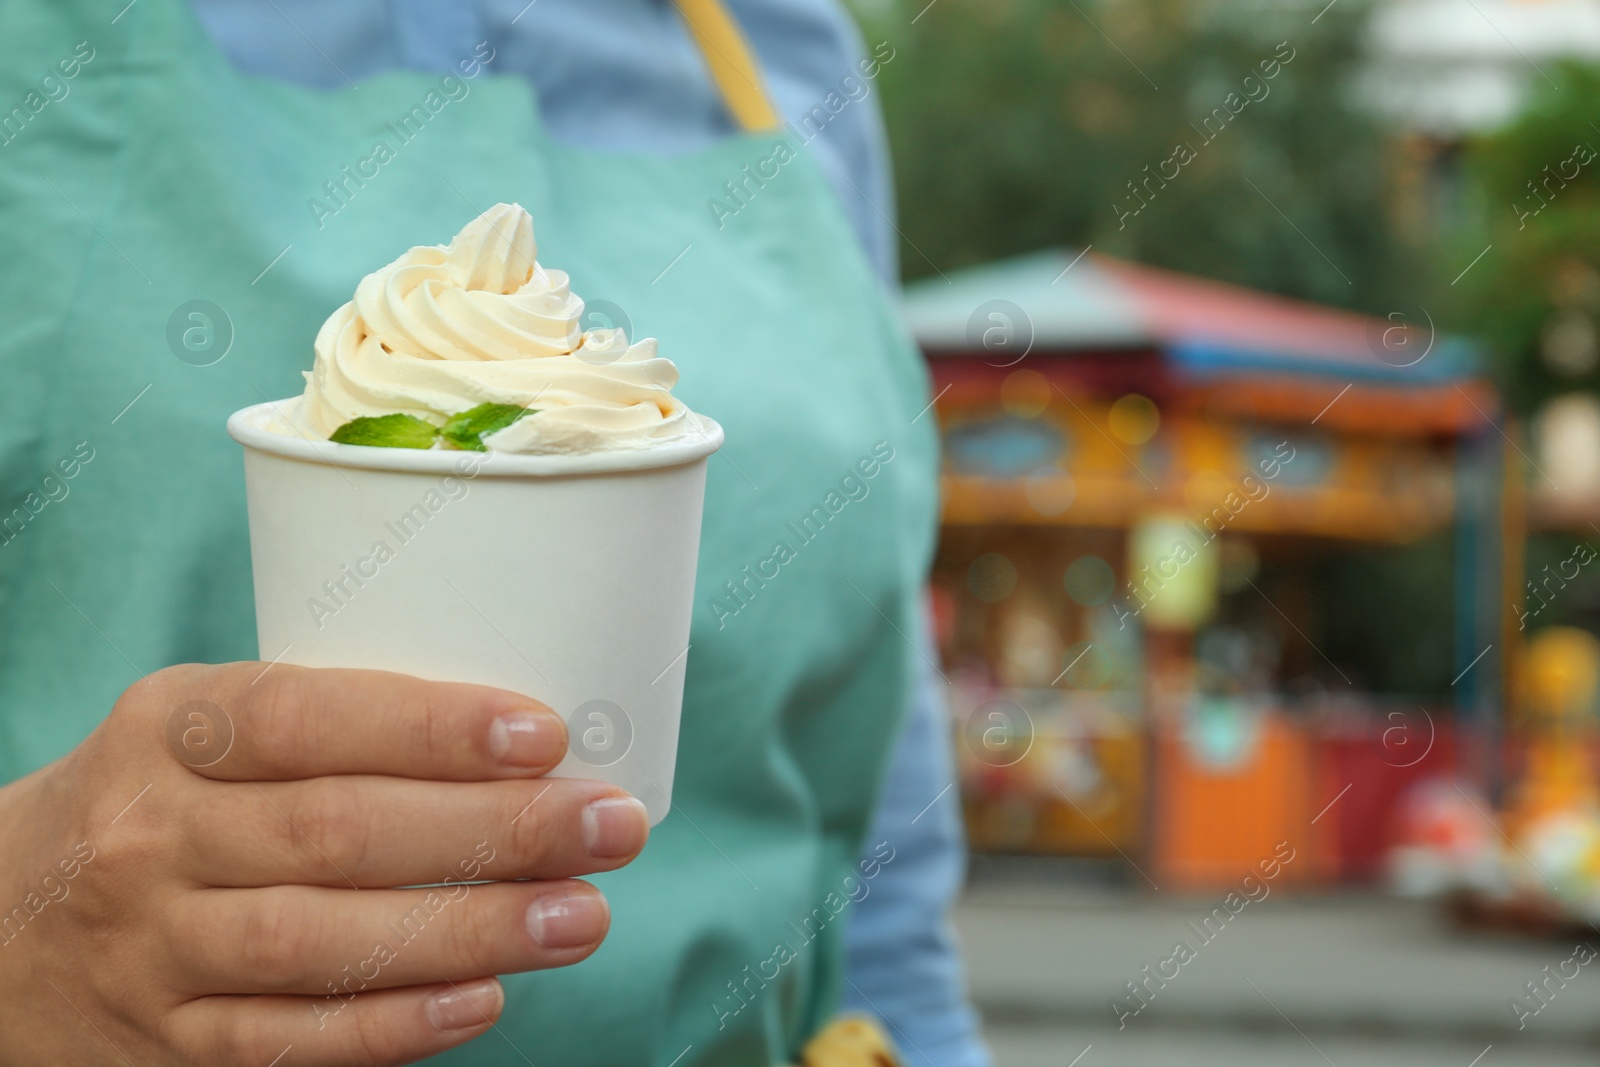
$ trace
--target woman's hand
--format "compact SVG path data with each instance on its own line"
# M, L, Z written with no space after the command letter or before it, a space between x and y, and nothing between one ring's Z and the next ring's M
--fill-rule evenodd
M598 891L572 877L621 867L639 853L649 832L643 804L603 782L543 778L567 749L564 723L546 707L511 692L384 673L242 663L165 669L130 687L95 733L68 757L0 790L0 1065L270 1065L292 1047L283 1067L404 1064L462 1043L489 1030L504 1004L496 974L570 965L591 955L609 928L609 909Z

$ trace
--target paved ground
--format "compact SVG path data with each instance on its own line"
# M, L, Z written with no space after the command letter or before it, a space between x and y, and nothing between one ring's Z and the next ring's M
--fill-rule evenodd
M1109 1067L1319 1065L1378 1067L1563 1067L1600 1064L1600 958L1584 967L1572 962L1575 943L1465 934L1449 928L1431 908L1372 895L1292 896L1279 892L1246 907L1206 940L1196 930L1219 899L1159 897L1062 878L1058 870L976 880L957 913L976 999L985 1015L999 1067L1070 1067ZM1548 978L1545 1006L1520 1022L1511 998L1537 1008L1524 983L1546 979L1545 966L1578 974L1563 986ZM1112 1000L1138 1008L1125 983L1146 981L1148 1006L1120 1021ZM1180 940L1194 953L1185 963L1165 963ZM1177 974L1163 986L1144 976L1147 965L1156 976Z

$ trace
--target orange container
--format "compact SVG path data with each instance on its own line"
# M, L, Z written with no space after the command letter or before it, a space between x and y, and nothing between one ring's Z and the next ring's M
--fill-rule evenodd
M1246 874L1259 874L1259 865L1277 855L1282 842L1294 850L1294 859L1283 865L1275 882L1303 882L1314 875L1310 801L1313 778L1312 743L1303 730L1274 712L1257 716L1240 742L1220 756L1191 730L1159 727L1154 735L1151 876L1161 890L1215 890L1236 887Z

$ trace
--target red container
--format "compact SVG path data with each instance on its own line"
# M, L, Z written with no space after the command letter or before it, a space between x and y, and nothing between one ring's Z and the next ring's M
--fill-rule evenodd
M1459 738L1449 712L1411 707L1324 720L1313 736L1315 770L1312 814L1316 848L1316 869L1321 882L1368 883L1382 879L1398 801L1409 788L1428 777L1452 777L1458 772Z

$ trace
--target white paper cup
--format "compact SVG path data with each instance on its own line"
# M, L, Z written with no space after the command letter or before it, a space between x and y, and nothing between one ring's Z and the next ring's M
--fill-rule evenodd
M228 422L229 434L243 446L260 654L263 660L311 666L383 669L438 680L486 684L524 693L549 705L568 721L570 749L554 775L605 779L645 802L653 826L670 810L708 456L723 443L722 429L707 419L705 435L641 450L546 456L348 446L308 438L293 429L299 398L239 410Z

